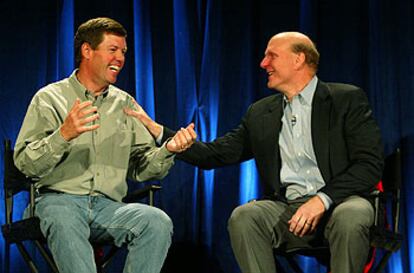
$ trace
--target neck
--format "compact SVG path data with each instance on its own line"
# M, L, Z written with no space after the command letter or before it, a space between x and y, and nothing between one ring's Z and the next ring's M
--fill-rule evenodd
M77 74L76 75L78 80L86 89L92 93L94 97L101 95L104 90L109 86L100 84L93 80L93 76L86 69L82 69L82 67L80 67Z
M292 83L283 90L280 90L287 98L290 101L292 101L293 97L297 96L309 83L312 79L314 75L307 75L305 76L300 77L296 80L292 81Z

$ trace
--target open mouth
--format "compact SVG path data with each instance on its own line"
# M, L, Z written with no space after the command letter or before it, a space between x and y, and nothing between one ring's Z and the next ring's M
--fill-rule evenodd
M119 66L115 65L110 65L109 68L110 70L115 72L119 72L121 68Z

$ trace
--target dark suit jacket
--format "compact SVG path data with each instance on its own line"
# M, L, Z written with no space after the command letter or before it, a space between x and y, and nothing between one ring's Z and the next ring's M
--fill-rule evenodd
M337 204L350 195L368 196L369 192L373 189L380 179L383 166L383 149L379 129L374 119L365 94L360 88L350 85L334 83L325 83L319 80L312 104L312 141L318 165L326 185L321 191L325 193ZM281 194L280 171L281 162L278 141L283 111L283 97L280 93L261 99L251 105L237 128L209 143L197 142L188 150L177 157L182 160L205 169L215 168L237 163L254 158L260 175L264 197L272 199ZM163 139L172 136L173 132L165 127Z

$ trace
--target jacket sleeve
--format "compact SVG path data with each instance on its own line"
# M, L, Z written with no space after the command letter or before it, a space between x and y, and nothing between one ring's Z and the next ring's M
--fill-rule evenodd
M212 169L238 163L252 158L252 153L249 140L249 133L247 128L245 125L246 115L239 126L223 136L217 138L211 142L205 142L197 141L186 151L180 154L177 154L177 159L181 160L195 166L197 166L203 169ZM173 136L175 132L164 126L164 132L163 141Z
M322 190L325 193L332 199L334 203L339 203L347 197L353 195L368 196L370 192L375 186L381 178L383 166L383 147L381 139L380 131L373 117L372 112L364 92L360 89L356 89L349 92L349 103L347 104L346 111L343 117L344 121L344 136L348 161L348 165L340 173L334 174ZM335 162L330 163L335 165Z

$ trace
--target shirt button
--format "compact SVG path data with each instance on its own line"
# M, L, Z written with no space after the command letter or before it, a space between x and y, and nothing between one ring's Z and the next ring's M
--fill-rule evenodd
M303 155L299 152L298 155L299 156Z
M100 176L100 173L98 171L96 175L99 176Z
M310 174L310 170L307 170L306 173L309 174Z

